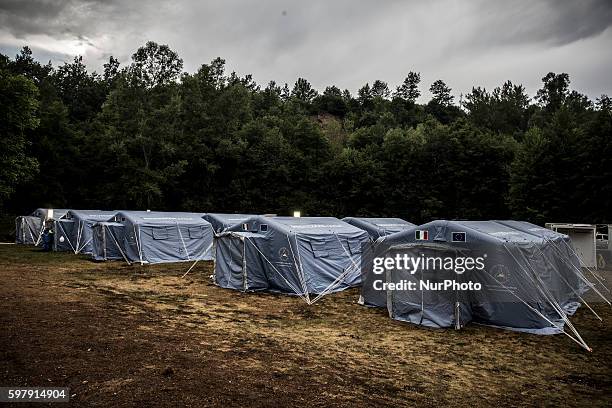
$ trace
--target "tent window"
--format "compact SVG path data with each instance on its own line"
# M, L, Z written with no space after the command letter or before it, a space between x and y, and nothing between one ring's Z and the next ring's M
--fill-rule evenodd
M191 227L188 229L189 233L189 237L193 239L203 238L203 229L200 227Z
M152 229L152 234L154 239L159 240L163 240L168 239L168 232L167 228L163 227L161 228L156 228Z
M244 223L243 225L242 223L242 228L244 231L248 231L249 229L249 225L248 223Z
M260 231L263 232L267 232L268 230L268 225L266 224L260 224Z
M310 244L315 258L321 258L329 256L329 252L325 241L311 241Z

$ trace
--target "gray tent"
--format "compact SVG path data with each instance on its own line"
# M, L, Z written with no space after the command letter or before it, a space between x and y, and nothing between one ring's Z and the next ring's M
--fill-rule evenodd
M94 226L92 257L97 260L122 259L129 263L133 262L148 263L152 264L184 261L207 260L212 259L213 229L211 224L202 218L203 213L135 211L124 211L116 213L110 220L98 223Z
M373 241L381 237L403 231L416 225L399 218L373 218L351 217L347 217L342 219L344 221L368 232L368 233Z
M114 215L117 211L85 210L70 210L60 218L55 221L54 250L59 251L71 251L75 253L92 254L92 229L94 224L108 219Z
M371 244L366 232L336 218L328 217L272 217L254 216L218 235L216 241L215 283L221 287L247 291L257 291L262 290L299 295L308 303L313 303L327 293L339 291L360 284L359 265L361 261L362 248ZM318 295L311 298L312 293Z
M18 244L39 245L40 244L46 221L58 219L64 215L69 210L63 209L53 209L39 208L27 216L20 216L16 218L16 243Z
M245 220L256 215L251 214L232 214L212 213L208 213L203 216L205 220L211 223L216 233L220 233L233 226L243 223Z
M470 321L491 326L539 334L565 333L581 345L587 347L568 320L583 300L582 296L592 285L583 274L567 236L549 231L545 232L532 224L509 221L435 221L378 240L375 249L364 266L364 282L360 301L366 305L386 307L392 318L430 327L461 327ZM375 275L373 266L376 258L400 258L405 257L420 264L404 264L401 268L385 267L383 273ZM431 283L455 282L443 291L438 286L433 289ZM475 283L482 285L479 291L470 286ZM566 332L567 326L574 334Z
M558 260L562 260L564 264L572 263L572 268L577 271L587 271L590 281L586 281L587 285L601 298L606 299L598 288L602 289L609 292L601 277L590 268L584 267L580 261L580 254L575 248L570 236L527 222L507 220L500 220L496 222L527 233L534 235L543 239L553 245L558 256Z

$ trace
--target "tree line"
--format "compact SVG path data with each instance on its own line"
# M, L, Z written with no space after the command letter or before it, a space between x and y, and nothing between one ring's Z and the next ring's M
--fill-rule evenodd
M417 103L423 88L419 72L409 72L403 82L394 88L380 79L366 84L355 95L331 85L320 94L305 78L299 78L292 87L271 82L264 86L256 83L252 76L226 72L224 59L217 58L192 73L183 72L183 60L167 46L149 42L134 53L129 65L123 66L111 56L101 72L89 72L80 57L56 67L36 61L27 46L13 58L0 54L0 133L0 210L6 214L23 214L37 207L109 209L146 209L290 214L296 208L306 215L361 216L398 216L415 223L438 219L488 219L511 218L533 221L612 222L612 102L606 94L594 101L570 88L570 77L565 73L547 73L533 100L527 95L523 86L507 81L491 91L477 86L456 102L448 85L440 79L429 86L433 98L426 104Z

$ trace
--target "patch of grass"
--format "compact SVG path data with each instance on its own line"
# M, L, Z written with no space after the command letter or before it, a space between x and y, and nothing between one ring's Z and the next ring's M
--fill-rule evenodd
M85 255L76 255L70 252L45 252L40 248L29 245L10 245L0 245L0 262L3 263L20 264L24 263L31 264L61 264L72 263L76 261L87 262L91 259Z

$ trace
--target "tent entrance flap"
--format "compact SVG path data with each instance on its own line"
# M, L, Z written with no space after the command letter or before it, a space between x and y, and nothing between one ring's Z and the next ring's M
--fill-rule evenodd
M444 262L449 259L454 259L458 257L473 257L470 250L462 250L460 254L456 248L435 244L410 244L391 247L385 255L394 258L398 256L421 262L419 268L391 269L386 271L385 278L387 284L405 288L401 290L387 290L387 306L390 317L395 319L429 327L450 327L461 328L472 319L469 306L469 300L466 294L453 288L441 290L446 281L453 281L460 284L471 277L464 274L457 274L454 270L445 268Z
M237 288L245 291L245 285L247 285L246 274L245 244L244 240L236 236L228 236L224 239L216 241L216 259L224 259L224 262L218 264L217 272L215 275L216 284L222 287L229 288Z

